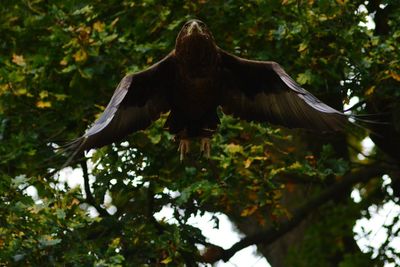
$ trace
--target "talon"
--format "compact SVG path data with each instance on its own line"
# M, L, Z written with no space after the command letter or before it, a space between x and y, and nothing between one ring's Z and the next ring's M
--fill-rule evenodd
M181 139L180 142L178 149L178 150L180 153L180 161L184 161L183 160L186 154L188 154L190 150L190 141L187 139Z
M211 145L210 138L206 137L202 137L204 138L201 138L200 146L200 150L201 154L205 156L207 159L210 158Z

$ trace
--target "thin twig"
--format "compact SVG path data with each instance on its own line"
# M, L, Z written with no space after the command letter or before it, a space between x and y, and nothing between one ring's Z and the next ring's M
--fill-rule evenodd
M81 160L80 163L83 172L84 184L84 188L86 195L86 202L91 205L97 210L101 217L105 217L109 216L109 214L106 210L96 203L95 199L92 194L90 189L89 176L88 172L87 161L85 160Z

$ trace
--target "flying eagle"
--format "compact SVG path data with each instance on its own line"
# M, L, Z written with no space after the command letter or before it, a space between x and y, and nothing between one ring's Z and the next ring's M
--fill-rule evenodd
M296 83L277 62L269 61L257 61L244 59L228 53L217 46L211 32L201 20L190 20L184 24L177 37L175 48L165 58L143 71L125 76L119 84L101 117L79 138L72 142L70 146L76 153L106 145L119 140L131 133L146 128L163 113L169 112L165 127L180 141L179 148L181 160L189 150L189 140L196 137L201 139L201 152L209 158L210 152L210 138L216 130L219 123L217 108L221 107L223 112L245 120L271 123L291 128L305 128L324 131L342 130L347 120L346 115L326 105Z

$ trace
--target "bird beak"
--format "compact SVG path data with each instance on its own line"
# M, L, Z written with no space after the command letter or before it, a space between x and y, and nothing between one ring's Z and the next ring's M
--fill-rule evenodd
M188 35L193 34L198 34L203 32L203 31L199 25L196 21L193 21L189 26L187 32Z

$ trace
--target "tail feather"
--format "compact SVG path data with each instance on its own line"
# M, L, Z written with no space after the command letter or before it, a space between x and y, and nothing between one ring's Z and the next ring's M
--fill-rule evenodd
M77 155L81 155L84 151L84 146L87 140L87 137L81 137L60 147L61 154L62 153L69 153L67 161L62 165L61 169L62 169L70 165L72 161L76 159L77 157Z

